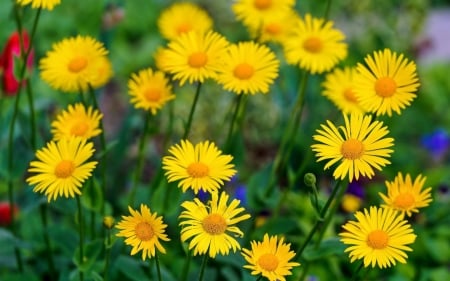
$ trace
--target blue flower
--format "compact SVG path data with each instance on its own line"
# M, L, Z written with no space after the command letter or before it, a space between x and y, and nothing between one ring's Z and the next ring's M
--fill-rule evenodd
M450 136L444 129L440 128L429 134L424 135L421 140L422 145L431 155L435 160L441 159L446 153L449 149L450 145Z

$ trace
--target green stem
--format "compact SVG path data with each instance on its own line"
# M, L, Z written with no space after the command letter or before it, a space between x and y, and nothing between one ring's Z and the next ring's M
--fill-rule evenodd
M234 128L237 118L239 111L239 110L244 94L238 94L235 100L235 105L234 110L230 124L226 139L225 145L224 147L226 151L230 151L229 150L231 144Z
M303 263L302 266L303 270L298 280L301 281L305 280L306 277L309 270L310 264L308 261L307 263Z
M352 275L352 277L351 281L355 281L359 279L359 273L363 267L364 263L362 262L361 262L357 269L355 271Z
M46 254L47 262L49 267L50 275L50 280L56 280L56 272L53 259L53 253L51 247L50 239L48 233L47 211L47 207L46 203L44 203L40 205L40 211L41 219L43 226L43 234L44 240L46 247Z
M187 139L188 136L190 131L193 118L193 116L196 106L197 105L201 87L202 83L198 82L194 99L189 115L185 128L185 131L182 139Z
M180 281L186 281L187 279L188 274L191 261L192 257L192 255L190 251L189 251L186 259L184 264L182 273Z
M111 231L109 227L107 230L106 236L107 235L106 239L107 239L106 245L105 256L105 265L104 269L103 280L106 281L108 280L108 274L110 261L111 243Z
M79 272L79 277L80 281L84 281L84 274L81 268L83 264L84 258L84 236L83 217L80 196L76 196L77 205L78 209L78 213L79 233L79 267L80 265Z
M326 6L324 14L324 19L327 20L328 20L329 15L330 11L331 4L332 0L327 0Z
M199 277L198 281L202 281L203 279L204 274L206 267L206 266L208 259L208 255L207 252L204 256L203 262L202 263Z
M162 278L161 273L159 259L158 254L159 253L155 252L155 260L157 272L158 278L159 281L162 281Z
M306 93L306 89L308 77L308 72L305 71L300 82L299 91L294 107L292 109L289 120L281 140L280 148L279 148L272 167L271 174L268 186L265 193L266 197L269 197L275 187L277 180L277 175L278 171L283 169L286 162L290 155L294 142L292 139L295 135L300 124Z
M306 239L297 252L298 259L300 259L304 250L311 240L315 233L319 228L322 223L330 205L336 195L340 185L340 180L338 180L335 185L330 196L327 201L323 208L321 209L320 216L316 221L313 227L310 231Z
M262 280L263 276L262 275L258 275L260 276L255 280L258 281Z
M101 205L100 207L102 216L106 215L105 214L106 187L107 186L106 179L106 170L107 164L106 166L107 161L106 154L106 141L103 123L103 120L100 120L100 125L99 125L101 132L100 136L101 150L102 150L101 157L101 175L102 189L101 187L102 195ZM100 110L98 104L96 96L93 88L89 83L88 88L89 86L89 92L91 96L94 107L94 109L99 110Z
M131 189L129 197L129 206L133 206L137 188L142 172L144 162L145 158L145 153L144 153L147 141L147 138L149 130L149 125L151 118L151 113L147 112L144 122L144 128L139 142L138 149L138 160L137 167L136 167L134 175Z

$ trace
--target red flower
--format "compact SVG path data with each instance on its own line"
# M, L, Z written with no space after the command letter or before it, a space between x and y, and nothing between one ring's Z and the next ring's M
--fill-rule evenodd
M18 32L14 32L9 38L3 51L0 57L0 72L2 76L2 84L3 92L7 95L12 96L16 94L18 90L19 84L17 79L14 74L14 64L21 55L20 39ZM24 45L23 49L26 50L29 46L29 38L28 33L24 30L22 33L22 40ZM31 51L27 61L27 67L30 72L33 64L33 53Z
M11 208L9 203L7 202L0 202L0 226L7 226L11 224L11 220L12 216L11 215L12 208ZM16 217L19 210L17 206L15 204L13 208Z

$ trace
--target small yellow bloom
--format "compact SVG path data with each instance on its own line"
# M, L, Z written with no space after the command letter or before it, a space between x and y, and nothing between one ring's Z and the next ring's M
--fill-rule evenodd
M60 4L61 0L16 0L16 3L23 6L31 4L31 7L34 9L42 8L50 11L53 10L54 7Z

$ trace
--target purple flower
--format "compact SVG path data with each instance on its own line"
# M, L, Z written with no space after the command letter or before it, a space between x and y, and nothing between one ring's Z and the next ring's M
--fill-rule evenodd
M421 140L422 145L431 155L435 160L441 159L446 153L449 149L450 145L450 136L444 129L440 128L429 134L424 135Z

